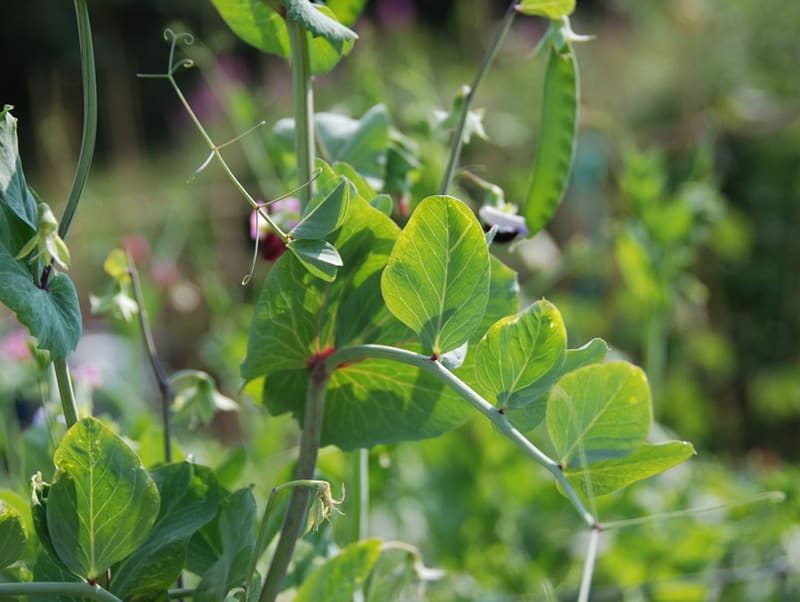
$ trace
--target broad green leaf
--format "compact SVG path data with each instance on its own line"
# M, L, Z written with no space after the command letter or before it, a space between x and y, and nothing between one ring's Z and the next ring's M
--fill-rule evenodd
M345 450L373 447L378 444L385 444L436 437L461 425L474 415L467 404L448 388L432 376L413 367L386 360L369 359L337 369L332 376L327 390L321 440L323 445L333 444ZM272 415L277 415L290 410L302 425L308 378L307 370L294 370L272 374L266 379L264 387L264 402Z
M80 308L76 292L71 280L65 274L57 273L49 278L47 290L39 288L28 271L21 262L15 260L4 247L0 246L0 301L12 310L20 321L39 342L39 348L48 350L54 359L65 358L76 346L82 332Z
M372 204L370 200L377 195L374 189L361 174L357 172L355 168L348 163L341 161L337 161L332 166L333 172L337 175L343 176L350 180L354 185L359 196L368 201Z
M308 0L280 0L286 8L287 18L302 24L304 28L315 36L323 37L333 44L341 53L346 42L352 42L358 37L354 32L337 21L334 14L330 12L326 13L321 11Z
M305 368L308 360L322 350L363 343L395 344L405 339L409 333L388 312L382 302L379 285L380 271L384 266L398 235L399 229L390 219L373 209L363 199L357 198L352 201L344 223L331 240L341 254L343 265L334 283L326 282L309 274L293 254L284 254L272 268L258 299L249 334L247 355L242 367L242 376L249 380L278 371Z
M327 0L327 5L333 12L339 22L348 27L353 25L357 20L366 6L367 0Z
M279 13L266 2L262 0L211 0L223 19L232 31L245 42L262 51L284 57L290 57L290 47L286 23ZM334 43L323 37L315 37L309 32L307 36L309 45L310 59L312 73L317 74L328 72L351 50L353 44L352 40ZM318 6L314 9L324 18L332 19L333 13L326 6Z
M504 318L492 326L477 346L476 355L477 380L480 386L479 392L491 402L502 408L512 408L523 407L533 402L537 396L525 395L525 389L563 363L566 351L566 331L560 314L554 305L545 300L540 300L518 314Z
M391 216L394 204L392 197L387 194L379 194L369 200L369 204L385 215Z
M445 196L432 196L422 201L413 214L397 241L381 280L381 287L385 301L390 310L398 319L420 335L424 349L438 356L463 344L478 327L487 305L490 283L490 266L488 249L481 226L468 207L453 197Z
M292 241L285 246L298 259L309 273L327 282L334 282L339 267L343 266L343 261L337 249L331 244L324 240L299 239Z
M565 16L569 16L575 10L576 0L521 0L516 9L519 13L536 16L545 17L551 19L558 19Z
M352 602L363 586L372 568L380 555L381 540L372 539L351 544L311 573L298 590L294 602L318 602L322 600L329 602Z
M256 504L251 488L243 488L229 495L222 503L219 519L219 533L221 544L221 556L204 575L192 598L198 602L218 602L225 599L228 592L233 588L242 586L245 581L255 545Z
M608 353L609 349L607 344L603 339L595 338L579 348L567 350L564 363L561 369L561 374L565 374L579 368L604 361Z
M35 581L40 582L80 582L83 580L70 572L57 558L47 554L39 554L33 567L33 576ZM71 596L59 595L61 596L52 595L47 597L47 602L87 602L84 597ZM33 596L31 600L37 600Z
M157 517L159 508L159 495L156 486L145 470L136 454L115 434L94 418L85 418L72 426L62 440L53 457L57 470L47 498L47 526L55 551L66 566L76 574L87 579L93 579L105 572L107 568L131 554L147 537Z
M627 456L591 463L583 469L579 468L566 470L565 475L572 484L588 497L590 494L596 496L608 494L627 486L637 481L645 479L660 473L681 463L696 453L691 443L680 441L673 441L659 444L644 444Z
M154 599L159 594L169 589L176 581L184 566L189 542L195 532L214 518L218 510L221 497L221 490L213 473L209 468L183 462L161 466L151 473L160 494L161 506L157 520L147 539L135 552L114 569L111 591L121 599L131 602L142 602Z
M339 184L324 198L318 204L309 206L309 210L305 213L299 223L291 230L290 235L296 239L321 239L340 226L349 206L350 201L352 184L345 178L340 178Z
M490 255L490 291L487 306L478 328L470 340L477 343L489 329L493 325L499 320L509 315L516 314L519 310L519 285L516 272L504 264L495 257Z
M22 524L22 520L19 514L9 506L0 501L0 569L10 566L20 558L25 550L27 542L26 534Z
M625 362L611 362L586 366L563 376L551 389L547 403L546 418L548 432L557 452L559 462L568 469L606 459L617 458L628 454L644 442L652 421L651 395L645 374L641 369Z
M38 212L36 200L29 190L23 173L21 159L19 155L17 135L17 119L10 114L11 107L7 105L0 112L0 202L8 207L12 213L30 227L33 232L37 226Z

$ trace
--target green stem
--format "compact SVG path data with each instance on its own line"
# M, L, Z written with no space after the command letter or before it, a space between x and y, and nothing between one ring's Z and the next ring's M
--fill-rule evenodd
M311 181L315 152L314 143L313 98L308 41L304 27L299 23L288 18L287 23L291 53L291 68L293 91L295 127L295 152L297 160L297 184ZM301 207L305 207L310 201L312 189L306 188L300 192Z
M295 472L295 480L313 479L320 442L326 390L330 376L325 363L319 362L312 365L305 408L305 413L300 443L300 450ZM280 591L298 538L302 530L311 490L307 487L295 487L292 493L279 540L259 598L259 602L274 602Z
M173 600L171 599L190 598L194 596L195 590L194 588L177 588L168 591L168 599Z
M46 599L53 599L59 596L70 596L103 602L123 602L118 598L103 588L84 583L68 582L25 582L23 583L0 583L0 598L17 595L33 597L38 596L46 597Z
M447 165L442 180L439 191L442 195L447 194L452 182L461 154L463 133L476 91L494 60L511 26L516 15L517 0L512 0L509 4L502 22L495 35L494 39L484 55L472 84L464 97L463 107L456 127L453 134Z
M326 363L330 371L343 364L371 358L392 360L417 367L434 376L453 390L491 421L498 430L518 446L529 456L552 474L568 497L584 522L590 527L594 528L597 522L594 516L587 509L571 484L564 475L563 468L555 461L540 450L521 433L509 423L503 414L440 363L427 356L402 349L380 345L361 345L341 349L328 357Z
M351 454L351 469L353 488L352 497L354 501L353 508L352 531L352 541L355 542L368 538L369 497L369 453L367 449L359 449Z
M78 412L77 405L67 364L65 359L54 359L53 363L63 411L67 427L68 429L78 421Z
M589 544L583 570L581 583L577 602L589 602L593 573L597 555L600 533L600 529L596 527L591 530Z
M91 28L88 10L87 0L75 0L74 4L76 12L80 47L83 90L83 114L84 118L81 144L78 161L71 188L64 213L60 222L58 233L61 238L65 240L73 219L87 179L94 152L97 126L97 100L96 75Z

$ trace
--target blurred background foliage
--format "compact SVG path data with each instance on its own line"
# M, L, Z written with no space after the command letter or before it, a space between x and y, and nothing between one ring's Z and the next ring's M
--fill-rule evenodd
M564 204L545 235L492 249L518 272L526 301L546 296L561 309L573 344L602 335L617 354L644 365L651 380L660 426L696 443L700 455L687 466L599 501L601 517L610 520L738 500L765 490L780 489L789 495L782 505L763 504L611 532L603 539L594 600L791 600L800 598L800 472L800 124L800 3L777 0L593 0L579 0L572 27L597 39L577 47L582 83L580 137L572 181ZM86 337L72 360L83 401L121 426L149 465L159 461L160 433L151 409L157 395L134 329L89 314L89 292L100 294L106 286L102 266L109 249L124 244L138 262L160 352L172 369L201 368L213 375L224 392L236 398L252 303L269 266L260 262L249 288L239 284L249 265L248 208L214 168L186 181L208 153L168 86L134 77L137 72L161 72L166 65L165 25L195 32L199 42L186 51L200 67L178 74L190 101L217 140L228 140L263 118L268 125L225 152L257 198L274 198L294 185L272 125L291 114L289 73L284 63L245 46L227 30L209 1L112 0L91 6L99 75L100 119L97 157L70 240L74 276L84 307ZM437 440L373 450L372 532L421 546L427 563L450 570L430 596L443 600L567 599L575 593L584 545L573 529L574 519L551 483L479 420ZM371 0L356 27L361 39L341 66L316 80L316 109L358 117L383 102L415 166L395 192L396 207L409 206L437 190L448 143L435 127L434 111L448 110L461 86L470 81L506 3ZM22 156L30 183L56 209L68 190L79 141L81 111L80 70L71 4L29 0L0 22L0 102L16 105ZM520 16L478 96L488 140L473 138L461 160L471 174L500 186L511 204L525 193L538 124L543 64L533 53L546 25ZM262 501L294 454L295 426L285 417L269 418L247 391L240 395L241 411L189 417L179 427L179 452L220 469L228 487L255 481ZM23 490L33 470L49 463L56 430L39 367L9 315L0 316L3 481ZM321 470L336 482L352 478L343 454L330 448L322 453ZM478 208L486 191L462 176L455 194ZM317 537L334 538L348 524L346 516Z

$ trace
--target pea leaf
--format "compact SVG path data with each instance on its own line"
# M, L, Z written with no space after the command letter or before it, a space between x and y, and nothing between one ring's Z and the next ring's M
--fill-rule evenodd
M334 13L338 21L344 25L349 26L354 24L366 6L367 0L328 0L327 5Z
M683 441L672 441L658 444L644 444L627 456L592 463L583 468L569 469L565 471L565 475L572 484L586 496L592 495L596 496L608 494L625 487L637 481L645 479L660 473L681 463L696 453L691 443Z
M308 0L280 0L286 8L287 17L302 24L304 28L316 36L322 37L332 43L334 47L341 52L346 42L352 43L358 36L354 32L337 21L333 13L324 13Z
M290 242L285 246L295 256L310 274L327 282L334 282L339 267L343 266L343 261L337 249L331 244L324 240L297 239Z
M560 314L554 305L544 299L533 304L519 314L503 318L490 328L478 345L476 352L477 381L480 385L479 391L490 401L503 408L510 407L514 408L529 405L537 396L525 395L525 389L540 379L553 369L563 363L566 351L566 331Z
M21 220L30 227L32 232L36 230L38 215L37 203L27 186L18 149L17 128L17 119L11 115L12 106L6 105L0 112L0 203L4 204Z
M651 395L645 375L641 369L625 362L610 362L586 366L563 376L551 389L547 402L546 419L548 432L557 452L560 462L564 467L573 468L580 465L627 455L642 444L649 430L652 418Z
M413 367L385 360L370 359L335 370L330 380L327 391L321 439L322 445L334 444L344 450L373 447L378 444L387 444L436 437L461 425L474 415L459 397L435 378ZM302 425L308 378L307 370L293 370L272 374L266 379L264 387L264 401L272 415L277 415L290 410Z
M298 590L294 602L316 602L323 600L330 602L350 602L356 598L356 594L362 587L380 554L381 540L372 539L351 544L311 573Z
M476 329L486 309L490 284L490 266L488 250L481 227L468 207L453 197L445 196L432 196L422 201L413 214L395 245L381 279L381 289L388 308L397 318L421 336L423 347L438 356L463 344Z
M9 506L0 501L0 569L6 568L18 560L22 555L26 546L27 540L20 515Z
M147 539L135 552L114 569L111 591L119 598L132 602L142 602L154 599L173 585L183 569L190 539L195 532L213 519L218 510L221 497L221 490L213 473L209 468L194 465L188 462L163 465L150 473L159 490L161 505L157 520Z
M551 19L557 19L571 14L575 10L576 0L522 0L515 9L521 14L545 17Z
M49 279L47 290L39 288L34 282L30 273L21 262L15 260L4 246L0 245L0 301L12 310L20 321L39 342L39 348L48 350L54 359L65 358L76 346L82 332L80 308L75 288L67 275L59 273Z
M289 233L296 239L321 239L340 226L349 206L351 194L351 185L347 179L340 178L339 184L326 196L315 205L310 205L298 224Z
M63 563L76 574L87 579L94 579L112 565L128 556L146 539L158 515L159 495L156 486L145 470L136 454L115 434L94 418L85 418L70 428L55 453L54 460L57 470L47 498L47 526L54 549Z
M221 544L221 555L218 559L204 575L194 594L193 599L199 602L218 602L225 599L228 592L235 587L241 587L245 581L255 545L255 532L256 504L251 488L243 488L229 495L222 503L219 519L219 533Z

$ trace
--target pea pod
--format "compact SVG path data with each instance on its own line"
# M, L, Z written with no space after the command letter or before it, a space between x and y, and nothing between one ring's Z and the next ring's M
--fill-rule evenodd
M578 114L578 72L576 58L571 44L565 40L560 43L551 43L548 52L548 59L544 83L544 95L539 139L532 174L525 201L523 212L531 237L549 222L562 200L570 172L575 149Z

